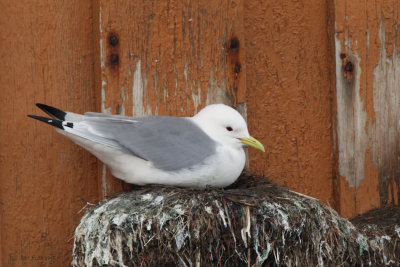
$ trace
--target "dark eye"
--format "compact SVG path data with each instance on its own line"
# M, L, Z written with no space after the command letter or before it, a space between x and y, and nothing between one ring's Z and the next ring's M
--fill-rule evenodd
M226 126L226 130L231 131L233 131L232 127L228 126L227 128Z

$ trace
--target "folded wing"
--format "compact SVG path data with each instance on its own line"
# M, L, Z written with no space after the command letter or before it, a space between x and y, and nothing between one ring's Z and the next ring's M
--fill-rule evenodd
M76 126L77 131L82 132L87 132L87 135L99 137L116 142L124 149L136 156L152 162L154 166L160 169L170 171L174 171L185 168L189 168L204 161L208 157L215 153L215 142L210 138L195 124L186 118L152 116L135 119L130 119L103 117L91 117L86 120L79 122Z
M42 107L42 109L47 108L46 113L53 117L51 119L30 115L30 117L37 119L52 125L58 128L96 143L116 148L151 162L157 168L167 171L177 171L182 169L189 168L202 163L207 158L216 152L216 143L195 124L188 118L184 118L164 116L154 116L137 118L118 116L96 116L95 112L86 115L73 114L73 116L66 112L48 106ZM63 121L63 118L77 118L77 121ZM51 114L55 112L58 114Z

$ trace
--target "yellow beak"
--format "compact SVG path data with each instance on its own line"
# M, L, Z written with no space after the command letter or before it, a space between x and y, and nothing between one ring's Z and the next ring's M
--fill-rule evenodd
M256 149L258 149L264 152L265 152L265 149L261 142L260 142L256 139L255 138L250 136L249 138L239 138L239 140L243 143Z

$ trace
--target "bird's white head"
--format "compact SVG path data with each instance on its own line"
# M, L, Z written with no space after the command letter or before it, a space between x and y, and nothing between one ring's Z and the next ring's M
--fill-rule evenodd
M265 151L263 145L257 140L249 135L247 125L243 117L235 109L223 104L215 104L207 106L192 118L210 137L219 143L240 149L244 145L248 145L260 150Z

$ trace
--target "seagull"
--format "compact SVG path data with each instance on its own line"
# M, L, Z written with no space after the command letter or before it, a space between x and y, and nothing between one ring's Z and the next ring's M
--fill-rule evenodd
M263 145L256 139L250 136L245 120L235 109L223 104L214 104L206 106L199 113L192 117L155 116L139 117L132 117L91 112L80 114L64 111L38 102L37 106L52 118L31 115L27 116L54 126L57 132L71 139L77 144L90 152L108 166L114 176L128 183L140 185L151 184L158 184L171 186L204 188L209 187L226 187L233 183L239 176L244 168L246 159L244 146L250 146L265 152Z

